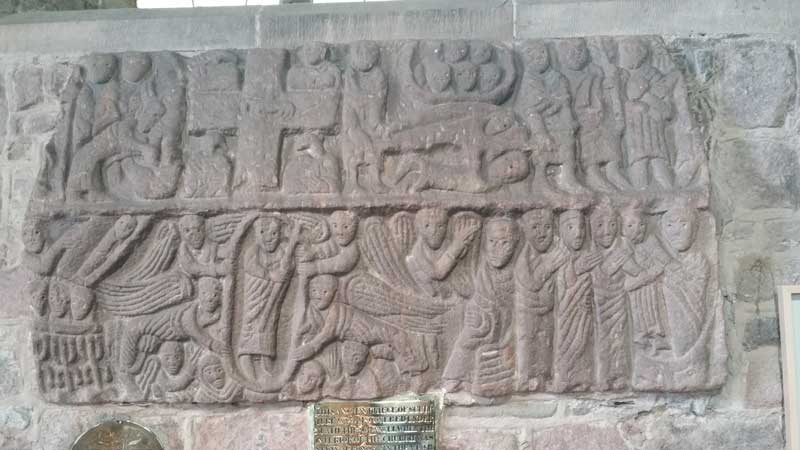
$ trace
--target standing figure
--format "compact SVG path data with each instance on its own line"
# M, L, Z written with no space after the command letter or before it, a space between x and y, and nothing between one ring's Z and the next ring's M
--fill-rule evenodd
M254 222L256 244L248 249L245 255L244 272L244 291L242 311L242 320L237 352L243 372L253 380L256 376L254 361L260 360L266 372L270 372L276 355L276 337L278 320L282 304L295 269L294 255L299 229L295 228L288 244L281 246L282 236L282 223L277 217L261 217Z
M646 220L642 207L636 203L632 203L622 211L622 241L633 253L636 264L643 269L638 277L626 278L625 285L629 295L633 330L633 343L653 355L662 350L668 350L670 346L666 338L667 329L664 320L664 299L658 284L664 272L665 267L670 263L670 257L655 236L648 233Z
M626 276L637 277L642 270L635 263L632 250L619 239L619 217L608 200L603 200L592 212L590 217L592 237L602 257L602 262L593 268L591 273L594 296L595 320L595 361L596 383L595 388L602 391L623 389L629 385L631 365L629 334L628 297L625 288Z
M602 256L597 252L587 252L583 250L586 233L585 215L579 210L567 210L560 214L559 223L560 245L568 253L567 262L557 271L556 290L553 377L552 389L557 392L582 391L589 389L593 382L593 350L592 343L594 331L592 278L589 272L602 261Z
M537 209L526 212L520 220L526 241L515 266L516 296L516 313L518 389L522 391L540 391L551 378L554 323L553 311L555 302L556 271L566 263L569 253L563 246L553 248L554 232L554 219L552 209Z
M679 77L677 73L664 75L649 62L650 50L644 40L631 38L623 40L620 44L620 64L626 72L625 81L625 118L626 124L625 139L630 178L635 188L644 189L650 186L651 180L664 189L671 188L673 183L670 167L670 146L667 134L667 125L675 113L671 98L672 92Z
M328 48L326 44L319 42L311 42L303 46L298 53L302 66L293 66L288 70L286 80L288 90L314 90L337 89L341 86L341 76L337 67L328 60Z
M384 119L388 86L386 75L379 65L380 50L374 42L360 41L350 47L350 67L345 71L344 88L344 98L342 112L342 129L346 138L342 145L345 191L349 192L369 190L369 192L383 192L385 188L380 178L381 154L374 144L373 139L385 135ZM363 180L360 173L363 169L364 175Z
M605 90L607 83L600 67L591 62L590 54L584 39L565 39L558 44L560 58L562 65L562 72L569 82L573 109L579 125L578 137L580 158L586 177L586 183L593 188L606 191L617 189L602 174L601 167L608 164L618 164L622 158L620 146L614 140L617 133L609 133L615 126L612 120L616 119L609 104ZM618 95L618 92L611 92L610 95Z
M549 164L560 164L560 182L568 189L579 184L576 178L577 169L576 162L576 132L579 126L573 115L568 80L552 67L549 51L545 41L537 40L526 42L521 51L525 69L516 108L517 112L524 118L528 126L534 146L544 151L531 154L532 185L531 190L537 193L552 191L545 176ZM534 165L540 166L536 171Z
M475 292L466 305L463 327L456 341L443 375L446 391L454 391L462 385L474 394L488 397L507 395L513 390L513 383L515 362L513 337L514 283L514 267L511 263L519 237L518 227L514 221L504 218L493 218L486 224L481 257L475 276Z

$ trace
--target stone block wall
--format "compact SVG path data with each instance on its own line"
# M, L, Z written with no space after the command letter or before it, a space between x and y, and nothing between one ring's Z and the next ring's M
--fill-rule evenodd
M719 290L723 299L728 353L726 382L720 390L690 394L660 393L524 394L498 399L484 399L458 393L445 395L441 447L448 450L536 450L587 449L610 450L716 449L769 450L784 448L781 373L775 284L800 284L800 163L797 35L799 10L780 0L746 6L731 0L700 8L683 1L656 6L643 2L543 2L484 1L387 3L364 6L363 11L341 5L224 9L218 11L112 12L79 16L43 15L16 21L12 15L0 21L0 323L0 449L64 450L86 427L109 418L129 418L152 429L169 450L309 449L309 416L303 402L262 405L213 406L136 404L69 406L44 401L37 385L31 338L33 314L22 288L32 275L22 266L21 230L45 146L53 135L61 113L60 96L69 76L70 65L91 52L173 50L189 55L216 48L292 47L306 41L348 42L359 39L468 38L493 40L510 45L529 37L659 34L686 77L691 112L704 129L702 145L708 158L712 213L716 221L719 261Z

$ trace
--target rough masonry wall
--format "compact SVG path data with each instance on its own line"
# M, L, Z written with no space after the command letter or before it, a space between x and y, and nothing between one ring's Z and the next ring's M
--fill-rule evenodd
M542 183L553 194L541 196L541 191L527 187L515 192L532 173L519 173L514 164L517 150L528 149L520 154L535 172L540 165L564 168L563 154L546 160L527 141L536 134L518 106L522 83L532 78L527 64L518 61L512 67L517 81L514 95L501 101L478 99L488 111L480 116L479 123L459 123L461 129L469 130L473 143L476 136L483 136L480 146L500 148L494 156L508 158L510 171L500 171L498 178L491 178L493 171L479 170L472 179L465 176L450 180L442 176L452 169L436 169L426 182L395 186L392 200L376 201L376 196L361 197L351 194L358 190L358 175L354 186L346 186L347 176L325 178L324 156L330 151L341 162L338 134L347 135L348 124L326 131L327 126L279 125L287 120L269 120L286 138L281 148L311 155L305 157L313 162L316 157L322 175L306 179L287 190L297 178L287 179L285 173L291 165L279 163L276 178L264 178L282 197L297 198L312 187L344 192L350 207L344 209L336 202L337 195L316 207L314 201L301 203L307 211L311 204L311 213L281 213L284 240L278 247L290 245L291 230L307 230L311 240L330 240L340 249L352 244L343 235L338 244L333 240L333 225L352 224L352 216L332 211L350 209L360 224L357 239L360 257L371 265L356 271L358 276L385 279L389 274L381 272L380 256L368 254L370 233L390 234L398 229L415 230L415 216L426 198L437 206L448 196L430 191L471 191L444 205L451 207L450 220L445 222L447 243L460 233L471 234L475 248L456 258L460 264L472 257L477 268L488 254L486 228L503 231L502 240L524 240L527 229L524 213L530 210L555 210L555 235L581 210L595 220L587 220L586 242L602 245L596 231L615 216L615 212L628 212L630 204L646 204L646 236L657 237L664 250L679 253L660 230L671 207L689 205L700 212L674 215L692 226L692 218L699 216L716 219L706 220L699 239L692 234L693 241L704 242L701 252L714 263L719 252L719 267L710 276L719 277L719 292L707 295L708 310L714 311L716 298L725 318L719 317L717 330L726 329L727 363L716 362L712 367L728 371L723 387L717 387L722 380L680 388L661 380L654 388L639 389L658 393L630 392L637 389L635 374L623 370L625 385L604 387L596 369L593 367L590 381L558 390L556 383L528 383L520 388L519 373L515 369L510 388L477 393L471 376L466 386L450 386L454 392L445 395L443 442L444 449L488 449L491 445L500 449L529 449L583 448L591 442L595 449L668 449L721 448L721 449L783 449L781 390L774 284L796 283L798 278L797 240L791 236L799 228L795 210L798 204L796 132L796 44L791 40L772 37L702 38L643 38L648 48L663 48L671 62L651 71L665 78L670 72L677 73L682 96L674 96L674 90L668 92L673 106L676 98L686 100L684 109L673 116L689 124L682 131L692 131L691 147L674 147L674 137L670 138L670 162L680 152L708 157L710 199L702 182L699 196L671 176L669 190L656 182L652 171L637 188L593 185L581 175L576 188L557 170ZM7 303L1 310L3 339L0 340L0 423L3 448L64 449L85 428L103 418L127 417L151 427L171 449L308 449L308 418L302 402L272 403L269 406L61 406L46 401L210 401L272 402L279 398L305 400L291 389L271 395L269 386L250 386L247 391L262 395L244 399L244 391L217 385L211 376L202 390L200 379L189 397L158 393L149 388L146 380L140 385L135 378L146 371L137 372L127 384L123 378L132 375L114 359L110 365L116 372L109 380L115 388L92 393L93 388L59 389L57 372L55 381L41 378L53 360L41 357L43 330L49 334L67 316L66 324L75 323L75 317L97 312L108 305L89 302L89 309L74 308L72 299L86 299L80 295L66 294L63 315L55 314L48 304L36 311L25 285L40 283L44 276L47 291L58 291L69 281L42 268L30 272L31 259L41 266L60 236L70 239L71 228L78 236L76 242L95 236L90 246L112 249L106 253L80 249L76 269L84 278L103 278L114 271L140 273L154 264L136 264L158 247L153 241L181 225L180 216L197 211L212 225L206 229L222 231L222 248L232 236L245 235L247 230L271 229L268 218L275 212L283 212L280 206L254 208L253 203L268 205L275 199L244 195L245 206L237 207L235 202L243 200L223 170L203 171L208 162L195 165L201 178L210 179L224 188L208 191L209 182L186 183L190 160L180 165L183 175L166 196L172 198L174 191L180 200L172 201L148 197L164 197L147 183L140 185L133 174L121 178L127 187L115 191L107 190L108 175L102 173L99 183L71 191L77 196L70 204L69 174L63 179L64 203L61 203L57 183L52 183L57 160L46 156L55 154L70 102L64 88L75 82L74 75L79 65L91 73L92 63L98 61L85 55L8 55L2 56L3 76L1 84L0 120L7 125L0 132L3 139L2 203L1 204L3 273L0 281ZM231 100L231 92L217 95L215 89L201 89L195 77L211 66L224 74L233 66L242 72L240 91L245 92L248 81L247 63L254 54L270 54L270 51L187 52L179 60L188 67L188 105L185 123L198 147L208 149L206 157L214 159L215 152L228 147L232 138L242 138L241 116L230 112L217 113L226 103L237 103L229 108L241 111L240 100ZM425 159L432 148L441 151L435 142L436 134L426 137L424 123L444 124L441 129L453 128L453 123L461 118L451 105L446 114L427 115L407 138L402 137L403 125L380 136L370 135L369 142L386 147L386 154L402 154L404 146L423 161L414 168L416 177L425 181L424 166L438 161ZM411 69L408 78L425 91L436 94L436 83L441 82L442 90L458 94L458 84L470 80L470 69L452 71L459 61L441 60L434 51L426 67L419 56L412 57L423 70ZM352 46L333 44L328 53L342 68L351 61ZM207 363L185 336L171 340L187 346L186 365ZM523 40L496 43L492 59L509 47L518 52L532 45ZM319 396L346 398L359 395L357 389L313 393L309 400ZM466 271L470 284L480 290L492 289L493 284L482 285L481 271ZM202 342L196 348L219 351L223 361L233 350L215 346L213 339ZM375 362L390 360L389 355L380 356L380 342L370 343L369 348L379 347L367 356L376 371ZM489 133L503 110L514 111L499 133ZM124 340L125 331L138 329L134 326L119 327L108 341L117 345ZM243 382L265 380L264 376L248 377L237 360L233 369ZM462 78L437 80L437 67L448 65L448 73L460 73ZM557 63L564 53L556 41L548 41L550 57ZM134 347L146 357L157 353L160 342ZM642 348L657 352L659 333L647 336ZM162 378L170 374L159 366L170 356L160 352L158 364L150 373ZM129 264L125 242L132 235L141 249L133 253ZM421 390L438 389L442 366ZM110 217L95 226L96 231L82 229L77 220L92 225L92 217ZM710 361L726 352L704 347L702 360ZM383 234L372 237L389 254L394 248ZM98 288L90 283L81 284L110 296L119 283ZM286 46L291 52L281 58L299 62L299 45ZM309 83L326 79L324 69L310 70ZM110 327L113 315L93 315L93 322ZM626 86L635 71L621 66L621 86ZM229 327L241 328L245 322L233 309ZM400 70L397 65L381 65L390 74L389 88ZM135 310L136 315L153 317L166 315L162 311ZM147 159L131 160L134 165L126 170L134 174L139 166L147 167ZM192 98L209 97L208 107L191 106ZM378 53L385 56L403 53L381 44ZM45 229L50 238L39 244L32 234ZM315 108L311 119L324 122L324 108ZM631 179L629 159L622 157L625 179ZM154 66L169 64L171 56L156 56ZM162 98L158 93L169 82L155 83L151 95ZM219 326L219 316L204 317L208 326ZM512 226L499 226L515 220L522 229L516 237ZM502 134L508 130L523 129L522 138ZM173 306L187 305L188 296L179 295ZM231 199L221 205L207 197L220 196ZM233 294L229 301L246 301L243 293ZM665 393L664 391L702 390L694 394ZM397 324L395 330L413 326L413 320ZM180 241L181 229L164 238ZM607 161L603 161L603 180L609 181ZM117 245L120 261L108 260ZM461 302L475 302L475 295L462 295ZM499 270L511 265L500 254ZM289 108L277 108L267 113L279 116ZM624 352L634 351L636 342L625 343ZM452 345L459 337L456 334L442 339ZM111 201L87 202L89 196L100 194L94 201L111 198ZM680 173L680 168L670 163L669 174ZM223 249L218 255L236 254L238 250ZM474 165L489 165L493 158L482 159ZM445 322L461 328L461 318ZM670 130L676 129L673 118L665 121ZM227 345L234 345L241 333L235 333ZM658 83L641 82L646 91ZM102 171L122 163L102 164ZM583 195L575 190L587 189L595 194ZM108 346L116 359L120 349ZM209 133L211 123L222 131ZM119 308L131 307L127 297ZM460 95L481 89L478 84ZM366 174L364 183L377 183ZM175 260L182 258L177 243ZM407 44L418 48L429 42ZM263 126L253 128L269 135ZM251 226L253 221L261 220L260 227ZM382 287L381 297L391 297ZM285 277L274 277L278 286ZM413 248L413 234L406 238ZM367 287L382 286L374 280ZM209 77L209 80L223 80L222 76ZM565 82L570 97L576 96ZM625 257L636 261L635 252ZM432 223L438 215L430 210ZM556 120L544 124L552 129ZM513 139L526 139L524 146ZM567 298L556 290L557 299ZM512 256L518 267L519 254ZM224 169L224 158L216 158ZM589 277L596 283L599 273ZM190 275L189 283L200 283ZM300 165L301 171L307 170L308 164ZM288 356L279 355L282 364ZM198 356L193 362L188 353ZM423 309L425 315L436 311ZM128 315L120 321L127 325ZM509 65L501 73L509 74ZM341 101L347 103L347 91ZM292 328L284 329L288 337Z

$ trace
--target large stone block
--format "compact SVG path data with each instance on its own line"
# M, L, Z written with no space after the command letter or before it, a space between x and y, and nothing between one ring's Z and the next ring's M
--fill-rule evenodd
M312 447L309 442L310 432L309 416L306 412L280 413L248 409L235 413L210 416L196 419L192 428L193 446L190 450L213 450L218 449L241 450L259 449L306 450Z
M780 408L783 403L783 392L780 349L777 345L760 348L746 355L747 372L746 379L746 400L749 407L758 408Z
M574 449L599 450L618 450L627 448L626 442L622 437L614 424L596 423L598 424L576 424L564 425L542 430L533 429L531 450L570 450Z
M481 450L485 449L504 450L519 450L517 437L513 433L492 431L474 430L455 430L445 429L441 440L442 450Z

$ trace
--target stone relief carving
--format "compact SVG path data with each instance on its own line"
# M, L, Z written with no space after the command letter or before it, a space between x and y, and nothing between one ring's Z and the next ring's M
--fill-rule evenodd
M310 42L297 49L216 50L189 57L170 53L92 54L73 69L62 93L62 118L45 153L24 233L26 263L33 275L26 289L35 313L34 340L41 391L47 399L62 402L137 401L220 403L334 398L367 399L440 388L492 398L522 392L708 390L723 382L725 351L715 268L714 224L708 211L708 187L703 160L688 110L683 79L659 38L640 37L524 41L511 48L481 40L357 42L344 46Z

